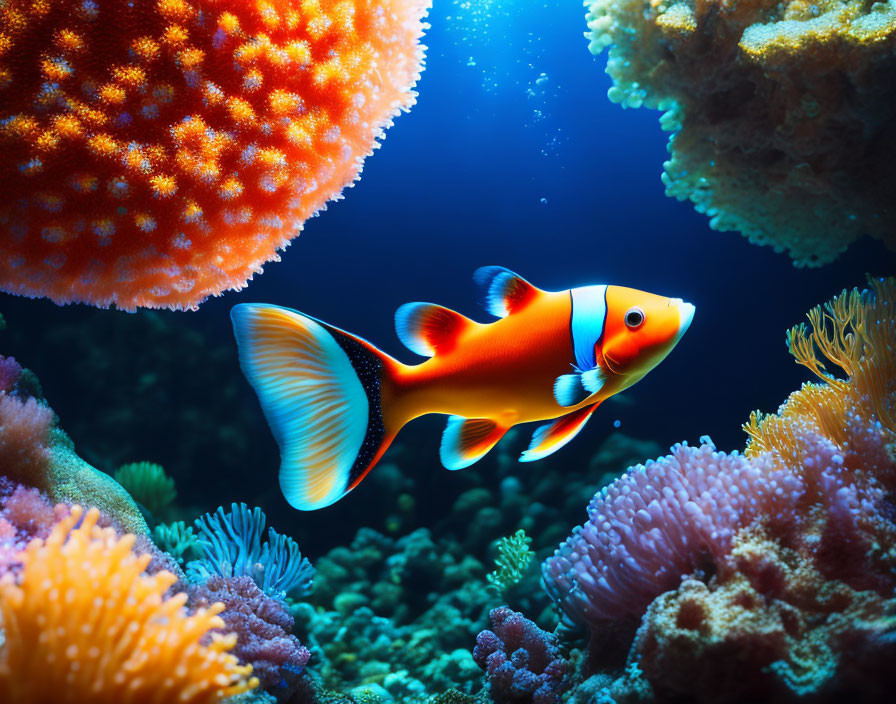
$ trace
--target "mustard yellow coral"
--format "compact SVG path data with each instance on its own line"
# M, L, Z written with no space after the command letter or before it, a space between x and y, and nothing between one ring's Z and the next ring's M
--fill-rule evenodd
M252 688L257 682L248 679L252 666L240 666L229 650L235 645L236 635L222 636L212 633L206 645L204 636L225 624L217 615L224 607L219 603L188 616L184 609L186 594L165 595L177 578L164 570L150 576L144 573L151 556L133 553L134 535L117 536L113 529L97 527L98 511L94 508L85 513L75 506L70 517L57 524L46 541L34 540L23 553L24 568L19 585L9 578L0 585L0 606L6 639L0 650L0 700L5 704L41 704L45 702L75 702L89 704L136 704L147 702L206 704Z
M748 457L767 451L773 451L792 460L800 455L795 438L806 423L842 446L845 442L849 415L857 412L878 422L891 439L896 440L896 278L871 279L869 289L845 291L823 306L817 306L808 313L809 325L802 324L791 329L787 336L788 347L797 361L815 373L823 383L807 383L789 397L776 414L766 416L754 411L744 428L750 437L746 450ZM825 360L842 371L846 377L836 376L825 366Z

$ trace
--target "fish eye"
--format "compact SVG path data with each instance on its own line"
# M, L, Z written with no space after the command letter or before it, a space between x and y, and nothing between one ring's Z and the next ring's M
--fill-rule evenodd
M624 320L625 324L628 328L633 330L639 328L644 322L645 316L642 310L637 307L632 307L625 313Z

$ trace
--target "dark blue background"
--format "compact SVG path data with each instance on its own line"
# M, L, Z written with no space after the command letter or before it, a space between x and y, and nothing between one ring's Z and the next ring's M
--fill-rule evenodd
M480 4L468 12L451 2L436 0L426 41L429 48L416 106L388 131L382 147L367 160L361 180L341 200L307 223L302 235L246 289L206 302L198 313L164 313L167 324L199 329L211 345L233 347L233 364L221 373L238 375L228 313L238 302L261 301L289 306L359 334L407 362L415 357L400 347L391 325L394 308L411 299L437 302L484 321L488 317L476 307L471 273L482 264L500 264L515 270L540 287L560 289L590 283L615 283L688 300L697 306L692 328L667 360L625 395L628 402L608 402L558 460L584 462L620 419L622 432L664 444L711 435L721 449L743 448L741 425L755 407L772 412L809 374L788 357L783 334L811 308L846 287L864 284L864 272L889 273L895 269L893 255L873 240L857 243L833 265L818 269L795 269L786 255L752 245L736 233L715 233L690 205L666 198L660 178L668 138L658 127L659 112L621 109L606 99L605 57L593 58L586 48L584 10L572 2ZM313 515L293 513L276 490L277 452L247 384L244 398L258 417L250 453L242 461L243 472L219 473L214 455L205 466L183 467L158 437L146 437L139 457L161 461L177 479L183 495L209 509L228 500L260 501L286 531L323 546L319 526L336 541L357 529L371 499L364 486L335 506ZM48 399L64 423L73 414L96 413L88 398L71 396L66 390L80 363L73 355L40 356L41 330L96 315L92 310L4 296L0 303L10 322L26 333L14 352L42 378ZM449 505L461 485L457 475L438 468L439 421L422 420L402 434L431 462L404 470L421 473L420 490L432 506ZM197 410L216 422L212 388L206 409L196 398ZM494 464L484 462L465 471L495 473ZM135 336L123 345L146 345L135 324ZM519 466L519 473L539 471L539 463ZM128 365L126 348L117 362Z

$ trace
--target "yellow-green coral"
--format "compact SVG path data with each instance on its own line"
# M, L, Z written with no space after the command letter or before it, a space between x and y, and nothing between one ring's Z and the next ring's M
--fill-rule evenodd
M524 530L520 529L512 535L500 539L497 544L498 556L496 560L496 570L486 575L489 586L496 594L503 594L520 581L534 554L530 549L531 540L526 534Z
M669 196L692 200L697 210L709 216L712 229L740 231L753 242L788 251L798 266L828 263L860 235L869 234L896 248L896 1L868 3L857 0L787 0L783 2L707 0L596 0L587 3L590 49L595 54L609 48L607 71L614 83L607 96L625 107L648 107L664 111L660 126L673 133L663 178Z
M174 480L167 475L162 466L149 462L136 462L123 465L117 469L113 475L115 479L138 503L142 505L157 518L166 516L177 495Z

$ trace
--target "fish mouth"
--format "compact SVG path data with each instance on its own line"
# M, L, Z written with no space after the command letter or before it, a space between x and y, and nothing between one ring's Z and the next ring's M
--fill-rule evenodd
M695 311L695 305L685 302L679 298L672 298L669 305L677 307L679 314L679 326L675 341L677 343L688 329L693 319Z

